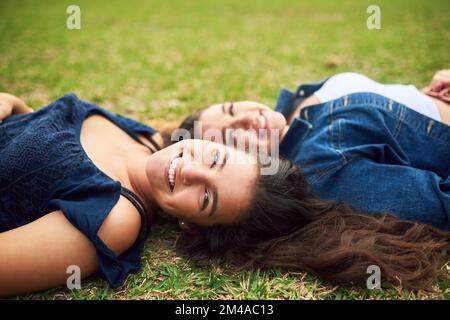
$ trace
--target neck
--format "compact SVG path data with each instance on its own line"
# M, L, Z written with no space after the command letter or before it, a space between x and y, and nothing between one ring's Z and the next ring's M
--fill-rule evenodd
M151 154L149 150L145 150L145 152L137 154L135 153L130 153L130 156L125 159L126 169L131 189L139 198L143 203L146 210L150 216L149 219L153 216L157 209L156 201L153 197L152 187L147 177L145 168L148 160Z

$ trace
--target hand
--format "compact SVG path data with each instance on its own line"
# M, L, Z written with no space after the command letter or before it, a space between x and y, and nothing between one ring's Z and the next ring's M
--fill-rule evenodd
M450 68L445 70L441 70L435 73L428 87L424 88L424 93L431 96L446 102L450 103Z
M450 87L450 69L445 69L439 71L435 73L429 86L430 91L437 92L443 91L442 90Z
M0 123L5 119L14 114L23 114L33 112L33 110L29 107L20 99L10 94L4 93L0 93Z

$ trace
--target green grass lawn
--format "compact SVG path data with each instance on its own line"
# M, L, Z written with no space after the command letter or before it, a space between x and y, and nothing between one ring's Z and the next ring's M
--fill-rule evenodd
M108 109L148 123L159 129L169 128L198 107L218 101L246 99L260 101L273 107L280 87L295 88L299 83L316 80L342 71L357 71L382 82L413 84L419 87L425 86L437 69L450 67L450 3L446 0L398 1L376 0L381 9L381 30L366 29L367 7L375 1L279 1L269 0L195 1L171 0L83 1L40 1L2 0L0 4L0 91L16 94L36 109L70 91L75 92L80 98L93 101ZM116 290L109 289L106 283L98 278L84 280L81 290L71 291L61 288L26 296L35 299L263 299L371 299L450 298L448 280L437 283L434 292L413 292L396 287L373 290L357 287L338 287L323 283L314 277L301 273L284 273L278 270L234 272L222 265L203 267L192 264L182 253L175 250L175 244L181 234L175 225L164 221L155 225L144 252L142 270L129 276L124 285ZM81 30L67 30L66 25L66 8L70 3L81 6Z

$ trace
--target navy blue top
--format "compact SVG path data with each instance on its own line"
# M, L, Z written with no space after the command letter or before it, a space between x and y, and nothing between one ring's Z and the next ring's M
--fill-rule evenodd
M140 268L140 255L148 232L147 217L143 204L136 195L98 169L86 154L80 143L80 133L82 122L86 117L94 113L98 113L106 117L138 141L147 146L137 138L136 132L146 136L153 145L157 147L151 137L156 131L145 125L128 118L112 113L93 104L79 99L73 94L67 94L49 105L29 114L13 115L5 119L0 125L0 232L16 228L31 222L55 210L61 210L67 219L91 241L95 247L99 258L100 272L112 287L120 285L125 279L129 272ZM140 235L136 241L128 250L118 257L104 244L97 234L100 227L110 211L118 201L121 194L128 198L138 210L141 216L142 225Z
M302 108L299 115L295 117L280 145L279 154L292 160L302 168L314 193L321 198L345 202L366 213L379 213L388 212L402 219L417 221L434 225L445 230L450 230L450 127L386 97L371 93L364 92L347 95L335 100ZM289 117L299 103L311 95L323 85L326 79L316 83L299 86L294 93L282 88L278 100L276 110Z

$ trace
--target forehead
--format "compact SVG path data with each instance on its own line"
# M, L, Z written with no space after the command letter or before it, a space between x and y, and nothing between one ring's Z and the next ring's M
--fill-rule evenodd
M204 109L202 113L201 112L200 120L202 120L205 118L210 118L211 116L215 116L223 114L223 104L214 104Z
M256 183L259 173L258 167L251 157L242 152L238 152L234 150L235 156L231 156L226 165L221 172L221 176L216 183L218 194L218 209L213 220L218 223L232 223L238 221L247 211L253 199Z
M216 128L220 125L221 121L221 119L224 115L221 104L214 104L204 109L199 118L199 119L202 123L203 128L209 128L211 127Z

